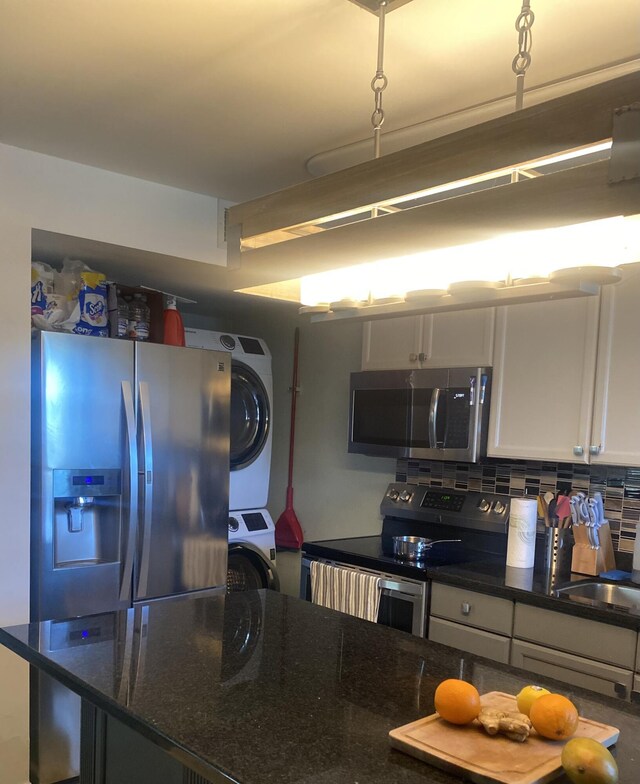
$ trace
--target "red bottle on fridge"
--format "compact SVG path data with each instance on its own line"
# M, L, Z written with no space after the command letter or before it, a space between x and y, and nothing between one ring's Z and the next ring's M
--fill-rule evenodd
M177 308L175 296L168 295L163 315L164 335L163 341L165 345L185 346L185 337L183 321Z

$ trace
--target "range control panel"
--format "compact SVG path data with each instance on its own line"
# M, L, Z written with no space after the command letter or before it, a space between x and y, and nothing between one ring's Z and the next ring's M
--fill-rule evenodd
M465 499L464 495L460 494L456 494L434 490L427 490L421 503L421 508L448 510L456 512L461 512Z
M382 516L441 523L498 532L505 532L509 513L509 497L471 491L457 491L396 482L389 485L380 507Z

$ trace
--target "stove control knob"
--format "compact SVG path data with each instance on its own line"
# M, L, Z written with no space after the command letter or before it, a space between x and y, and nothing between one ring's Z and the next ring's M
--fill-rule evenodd
M233 533L237 532L239 529L239 524L238 520L234 517L229 517L228 522L228 530Z
M413 493L410 492L406 490L403 490L399 495L399 500L405 502L409 502L413 496Z
M506 505L502 502L498 500L493 505L493 511L498 514L502 514L505 510L506 509Z
M387 496L390 500L395 501L397 501L399 496L399 491L395 489L391 489L388 493Z
M478 504L478 509L482 512L488 512L491 506L490 502L483 498L482 498Z

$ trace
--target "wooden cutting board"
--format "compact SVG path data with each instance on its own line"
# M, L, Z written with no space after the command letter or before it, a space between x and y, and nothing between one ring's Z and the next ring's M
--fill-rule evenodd
M391 745L397 749L442 769L468 779L479 784L543 784L551 781L562 773L560 757L565 741L554 741L543 738L533 731L525 743L515 742L501 735L490 737L477 722L464 726L453 725L443 720L437 713L395 729L389 733ZM615 743L619 736L619 729L581 717L575 736L591 738L609 746ZM482 706L508 711L518 710L514 696L499 692L490 692L481 697Z

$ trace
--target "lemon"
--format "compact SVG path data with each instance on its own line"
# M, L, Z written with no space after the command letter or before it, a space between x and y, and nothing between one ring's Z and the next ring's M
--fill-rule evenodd
M561 763L569 779L575 784L618 784L618 768L615 760L609 751L600 743L590 738L573 738L566 743L561 754Z
M547 689L534 685L528 685L520 691L516 698L518 711L528 716L529 716L532 704L537 699L542 696L550 693Z

